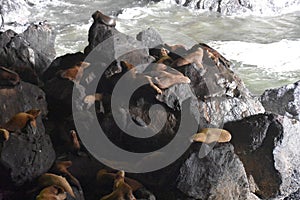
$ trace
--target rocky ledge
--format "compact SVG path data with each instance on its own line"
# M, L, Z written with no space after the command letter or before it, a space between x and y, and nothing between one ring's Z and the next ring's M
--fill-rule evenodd
M121 33L115 27L116 21L97 10L92 16L94 20L88 35L89 44L83 51L54 58L54 37L48 25L32 25L24 33L19 35L10 30L1 33L0 42L2 46L0 76L0 168L0 199L45 199L92 200L147 199L151 200L200 199L297 199L300 190L299 169L300 162L298 145L300 128L297 106L299 99L297 92L298 84L287 86L282 89L266 91L261 98L262 103L250 93L241 80L230 67L230 62L215 50L204 43L200 43L188 48L181 44L172 45L164 43L159 33L150 28L139 33L136 38ZM154 153L143 157L135 164L126 156L121 163L111 160L102 164L90 152L93 147L106 146L105 142L95 139L92 146L87 144L85 137L92 137L93 131L89 125L95 118L109 140L120 148L136 154L150 152ZM123 173L122 168L134 164L136 171L142 171L150 166L153 160L160 159L161 163L175 155L175 161L168 165L146 173ZM136 130L136 126L154 135L143 139L128 134L144 134ZM168 154L160 150L177 138L178 141ZM177 158L177 152L183 144L188 146ZM215 136L215 130L221 130L227 136L219 135ZM78 126L78 121L84 126L84 134ZM113 99L116 90L120 98ZM43 45L36 41L46 41Z

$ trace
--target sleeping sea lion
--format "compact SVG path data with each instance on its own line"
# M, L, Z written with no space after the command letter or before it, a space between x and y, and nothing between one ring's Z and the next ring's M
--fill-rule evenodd
M36 198L36 200L65 200L67 197L66 193L63 188L60 187L55 185L53 185L48 187L47 187L42 190Z
M101 198L101 200L119 200L123 199L130 200L136 200L132 192L132 188L126 183L124 181L125 176L125 172L123 171L119 171L116 176L114 183L113 191L112 193Z
M64 191L68 192L71 196L75 198L75 194L74 194L73 190L68 182L64 177L49 173L46 173L42 175L38 178L38 181L39 187L43 187L42 188L50 186L55 185L64 189Z
M200 142L209 144L215 142L222 143L229 142L231 139L231 135L227 130L215 128L204 128L198 133L192 136L192 140L195 142Z

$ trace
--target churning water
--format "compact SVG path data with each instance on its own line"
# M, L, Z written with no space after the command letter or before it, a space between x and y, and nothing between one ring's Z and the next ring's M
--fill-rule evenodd
M176 4L174 0L165 0L158 3L149 3L144 1L126 0L119 1L95 0L84 1L80 0L30 0L34 5L23 11L21 15L9 17L15 19L23 19L25 14L29 16L29 21L34 22L47 20L57 32L56 48L58 56L67 53L82 51L87 44L88 30L92 22L91 16L94 11L99 10L109 15L118 15L118 22L117 27L120 31L134 36L140 31L149 27L154 27L160 32L167 43L174 44L183 44L190 46L197 42L204 42L216 49L234 64L232 68L242 79L253 93L259 95L266 89L279 86L300 80L300 1L278 0L252 0L254 10L241 14L226 16L215 13L187 8Z

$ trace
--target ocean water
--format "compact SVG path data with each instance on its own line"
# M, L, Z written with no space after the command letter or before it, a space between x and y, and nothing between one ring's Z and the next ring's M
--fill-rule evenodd
M227 16L207 11L201 11L177 5L174 0L166 0L156 3L146 1L126 0L121 1L93 0L86 1L78 0L29 0L34 5L26 7L26 14L30 22L45 21L52 25L57 33L56 48L58 56L68 53L82 51L87 44L88 30L92 22L91 16L95 10L99 10L106 14L115 16L121 11L117 18L117 29L134 37L140 31L149 27L153 27L159 31L166 42L170 44L184 44L189 47L198 42L204 42L217 50L233 63L232 68L242 79L253 94L260 95L265 89L277 87L300 80L300 1L278 0L252 0L254 10L245 13ZM7 19L17 21L21 16L17 15ZM24 14L19 21L24 22Z

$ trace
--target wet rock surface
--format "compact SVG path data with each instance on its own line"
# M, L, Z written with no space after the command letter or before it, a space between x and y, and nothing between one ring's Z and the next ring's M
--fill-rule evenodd
M239 156L245 167L249 180L253 178L252 187L258 196L264 199L285 197L299 189L299 169L299 161L297 157L300 153L295 144L295 141L299 140L299 122L288 118L271 114L262 114L260 115L252 116L236 122L230 122L225 124L224 128L230 131L233 138L231 142L234 145L236 154Z
M22 80L38 85L41 85L40 77L50 64L55 56L55 51L54 47L55 35L52 31L50 26L45 24L40 24L36 25L32 24L22 34L18 34L12 30L8 30L0 33L0 65L7 68L11 69L17 72L20 76Z
M250 199L250 192L248 180L242 163L234 152L234 147L230 144L226 144L217 146L210 150L211 147L204 145L197 151L193 152L189 158L185 162L182 166L177 180L178 181L177 188L190 199ZM205 156L205 147L207 150L207 156Z
M300 120L300 89L299 82L300 84L299 80L298 82L284 86L279 88L271 89L267 90L261 95L260 100L267 111L279 114L280 115L285 115L291 118L295 119Z

